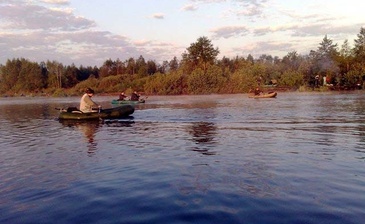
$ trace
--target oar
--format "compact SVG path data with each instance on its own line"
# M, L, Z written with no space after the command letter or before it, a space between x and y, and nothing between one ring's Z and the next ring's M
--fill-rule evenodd
M141 102L146 100L147 98L148 100L148 96L144 97L146 98L140 98L139 101Z
M90 108L93 110L97 110L98 112L99 113L100 113L102 109L101 110L101 106L97 107L99 108Z

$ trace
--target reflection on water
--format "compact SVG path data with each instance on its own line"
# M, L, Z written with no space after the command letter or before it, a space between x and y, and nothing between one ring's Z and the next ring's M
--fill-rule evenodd
M214 141L214 137L216 134L217 128L214 123L206 122L198 122L193 124L187 128L189 133L193 136L192 140L197 144L193 149L193 151L196 151L201 153L205 155L215 155L216 153L217 152L213 152L215 143Z
M61 124L67 127L72 127L76 128L82 132L86 139L88 144L87 143L88 153L92 154L96 151L97 147L97 141L95 141L95 135L102 122L98 120L94 121L83 121L65 120L60 120Z
M78 104L79 98L27 99L0 100L0 198L0 223L48 223L52 220L59 223L262 223L361 223L365 216L365 179L364 175L365 147L365 99L361 93L345 94L320 93L316 94L282 93L275 99L250 99L245 95L231 95L150 97L147 103L136 107L136 111L130 119L96 121L92 122L71 121L58 121L56 107L65 107ZM101 103L108 107L113 97L106 98Z
M95 153L98 147L98 143L96 138L95 137L99 129L104 125L108 127L130 127L134 123L132 119L134 117L130 117L123 120L94 120L90 121L70 120L59 120L59 121L63 126L71 128L75 128L81 132L84 136L87 142L88 153L91 154Z

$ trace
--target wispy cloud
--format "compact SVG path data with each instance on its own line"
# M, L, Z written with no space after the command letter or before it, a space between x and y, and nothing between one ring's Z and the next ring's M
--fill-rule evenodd
M242 36L248 33L249 31L246 27L242 26L225 26L227 27L223 27L212 29L211 31L213 34L213 38L216 39L223 38L227 38L225 39L232 37Z
M75 16L72 12L65 11L52 9L40 5L24 4L14 4L10 5L0 5L0 9L1 19L6 22L0 25L1 28L7 30L18 30L22 29L29 30L35 30L40 29L47 30L70 31L81 29L86 29L95 26L95 22L84 18Z
M90 12L94 7L87 10L75 8L85 6L86 1L68 0L0 0L0 63L4 63L7 59L22 57L37 61L48 60L57 60L64 63L71 63L87 65L101 65L106 59L113 58L126 59L130 57L136 58L142 55L147 59L151 59L161 62L180 55L190 43L200 36L209 36L217 43L222 55L227 56L238 55L250 53L258 54L284 55L289 51L298 49L303 52L307 52L318 44L326 34L336 42L354 38L361 27L365 26L358 13L354 16L345 13L339 14L340 6L336 6L336 14L333 10L323 10L319 7L313 8L314 1L300 3L304 8L298 8L296 4L288 4L283 0L192 0L178 4L161 4L157 7L148 0L144 0L150 5L147 19L143 14L138 14L140 5L131 3L131 8L123 13L117 7L121 1L113 0L113 7L105 7L95 1L91 1L96 5L100 5L97 15L104 13L103 16L94 16ZM135 15L139 18L143 17L144 21L134 24ZM127 23L116 23L118 21L130 21ZM105 15L112 10L111 16ZM154 14L154 9L161 10ZM356 0L347 0L353 3ZM86 16L77 16L76 9L78 14Z
M339 26L329 24L325 23L321 23L323 24L319 24L307 25L299 26L292 30L293 34L293 36L299 36L303 37L308 36L318 36L328 34L333 35L350 34L356 33L363 24L355 24Z
M274 41L262 41L252 44L252 43L231 49L236 52L246 52L247 56L249 53L255 57L257 57L263 54L269 54L266 52L274 52L281 53L281 54L289 52L295 48L295 47L296 46L291 43L285 43Z
M158 19L164 19L165 15L162 13L156 13L152 15L153 18Z
M146 45L139 45L138 42L134 42L124 36L114 34L107 31L97 31L95 21L81 17L76 16L73 11L65 7L69 1L53 0L45 0L41 2L56 4L60 4L58 8L52 8L44 5L30 4L24 1L0 0L0 27L3 30L0 33L0 44L2 51L0 58L1 62L11 58L22 57L32 59L36 61L44 60L57 60L68 63L77 63L87 65L99 64L108 58L117 58L121 55L128 57L137 57L142 54L146 57L153 57L147 53ZM153 41L149 41L149 47L161 52L169 50L158 45L155 46ZM155 14L154 18L162 19L164 14ZM5 2L9 4L1 4Z
M191 4L187 5L186 5L183 7L182 8L183 11L195 11L199 8L195 5Z
M68 5L70 3L69 0L40 0L40 2L51 4L62 5Z
M228 0L191 0L192 2L203 3L216 3L225 2Z
M356 33L363 24L339 25L333 25L329 23L315 23L311 24L290 24L272 27L264 27L253 29L253 34L256 36L262 36L277 32L285 32L289 35L295 37L321 36L327 34L335 35L348 34L352 34Z

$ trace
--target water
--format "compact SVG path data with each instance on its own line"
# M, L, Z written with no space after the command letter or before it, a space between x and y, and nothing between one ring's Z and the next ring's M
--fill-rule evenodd
M234 95L185 96L164 97L150 96L145 104L137 105L133 118L98 122L58 122L56 107L77 106L80 98L0 98L0 223L208 223L362 223L365 217L365 99L362 91L345 93L280 93L276 99L250 99L244 94ZM104 108L109 107L113 97L95 96L94 100L102 103Z

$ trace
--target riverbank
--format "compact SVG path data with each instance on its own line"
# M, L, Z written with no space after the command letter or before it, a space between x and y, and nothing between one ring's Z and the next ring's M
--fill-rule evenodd
M286 87L280 86L266 85L261 88L265 92L297 92L295 91L302 92L316 92L339 91L344 91L363 90L360 85L358 88L351 88L344 86L322 86L316 87L302 86L298 88L294 87ZM1 97L59 97L64 97L81 96L83 93L79 91L76 91L72 89L59 89L54 91L46 91L48 90L43 91L28 93L9 93L1 95ZM103 96L119 96L119 92L96 92L96 95ZM143 92L139 92L142 96L151 95L159 95L157 94L147 94ZM237 94L235 93L210 93L213 94ZM127 91L126 93L128 96L129 94ZM183 95L189 95L188 93ZM195 94L189 94L192 95L197 95Z

